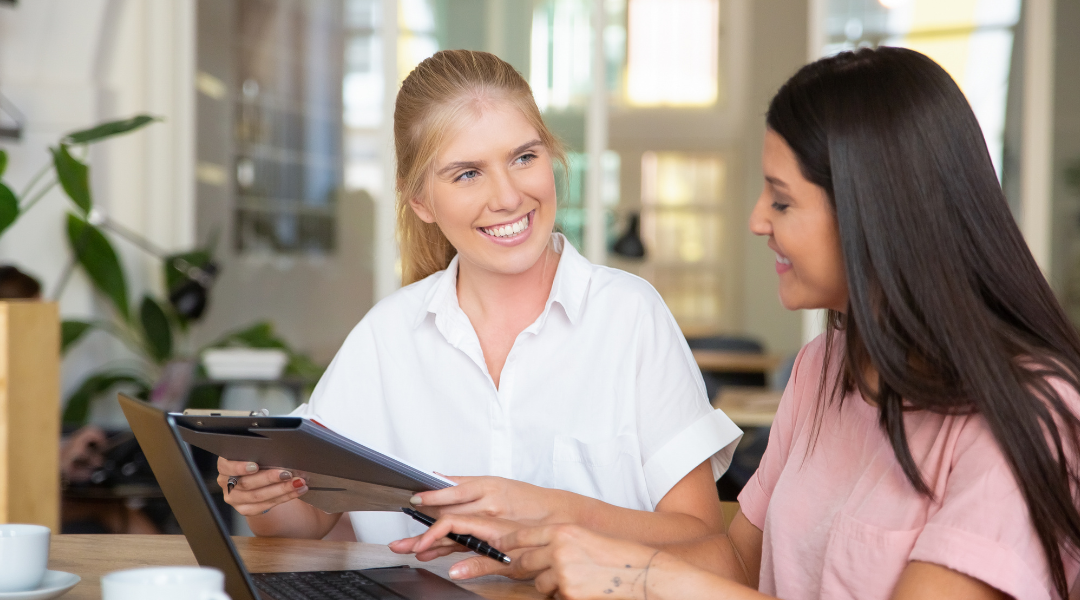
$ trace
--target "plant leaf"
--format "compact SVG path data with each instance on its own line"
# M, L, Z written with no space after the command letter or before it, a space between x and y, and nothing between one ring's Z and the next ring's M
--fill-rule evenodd
M53 155L53 160L57 176L64 191L81 210L85 214L89 212L92 207L92 203L89 182L89 167L71 156L66 145L61 144L58 148L49 148Z
M277 348L289 350L288 346L275 334L272 323L268 321L260 321L244 329L228 333L209 347L240 346L254 348Z
M187 275L173 266L174 259L181 259L194 266L199 267L203 267L212 261L213 257L209 250L202 249L189 252L176 254L168 256L163 260L163 272L166 284L166 288L170 293L188 280Z
M20 214L18 200L14 193L4 184L0 182L0 234L14 223Z
M160 364L165 362L172 357L173 349L173 343L171 323L162 307L152 298L144 295L140 309L140 320L148 348L155 361Z
M6 152L2 149L0 149L0 176L1 178L6 170L8 160L8 156Z
M80 425L85 424L92 402L97 396L122 383L131 383L136 389L136 396L144 398L149 394L150 385L139 375L121 371L104 371L88 376L68 398L62 418L63 424Z
M299 353L290 353L290 359L284 371L285 375L311 381L318 381L322 376L325 371L325 367L319 365L313 361L310 357L305 354Z
M86 333L94 327L93 323L74 320L64 320L61 325L61 336L62 340L61 353L65 354L71 346L79 340Z
M195 409L220 409L225 386L209 385L194 385L190 391L187 401L186 408ZM208 376L202 363L196 364L195 375L196 380L206 380Z
M79 264L84 268L97 289L110 299L120 314L127 320L130 314L127 293L126 278L116 253L108 239L97 229L76 215L69 213L67 227L69 244Z
M84 144L96 142L106 138L123 134L136 130L156 121L162 121L163 118L142 114L131 118L104 123L88 129L82 130L68 134L62 141L66 144Z

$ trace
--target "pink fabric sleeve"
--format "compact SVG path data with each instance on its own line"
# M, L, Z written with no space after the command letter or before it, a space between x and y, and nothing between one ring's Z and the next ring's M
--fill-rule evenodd
M1019 600L1050 600L1052 587L1044 554L1031 521L1026 503L1002 453L981 417L969 417L958 439L940 508L929 520L918 538L909 560L938 564L980 580Z
M804 346L796 358L790 378L786 387L770 430L768 443L758 468L745 485L738 498L742 512L752 524L760 530L764 529L765 516L773 490L790 455L790 449L797 432L796 416L800 412L798 408L802 402L815 400L814 396L803 398L807 390L816 395L817 389L816 382L820 376L821 360L817 358L822 352L823 338L819 338Z

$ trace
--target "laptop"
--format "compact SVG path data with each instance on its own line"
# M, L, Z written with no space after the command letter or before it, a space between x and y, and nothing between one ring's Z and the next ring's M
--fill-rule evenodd
M366 600L475 600L483 598L426 570L403 567L358 570L279 573L249 573L244 566L196 468L189 449L182 441L172 416L150 405L119 394L120 405L172 510L199 564L219 569L224 573L226 591L233 600L303 600L320 598L352 598Z

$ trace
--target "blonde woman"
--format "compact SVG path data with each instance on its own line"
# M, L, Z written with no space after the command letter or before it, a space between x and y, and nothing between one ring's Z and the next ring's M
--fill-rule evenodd
M543 122L527 83L511 66L491 54L460 50L440 52L420 64L402 83L395 110L399 234L405 287L378 303L353 330L301 413L355 440L456 478L457 487L417 495L412 502L431 514L483 514L528 524L573 523L651 543L693 539L723 526L714 480L725 470L740 432L724 414L710 408L696 363L670 313L650 284L623 272L590 264L553 229L557 205L553 163L566 163L562 148ZM319 538L340 520L297 500L307 489L303 478L277 470L259 471L257 465L221 460L219 482L224 489L228 476L241 476L226 500L245 516L257 535ZM425 531L401 513L351 513L358 540L385 543ZM445 543L418 555L423 560L461 549ZM414 541L406 539L392 548L409 553Z

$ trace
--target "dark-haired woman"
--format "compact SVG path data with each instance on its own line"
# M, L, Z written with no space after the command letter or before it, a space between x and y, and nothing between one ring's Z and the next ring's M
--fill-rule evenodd
M571 526L523 529L479 519L447 518L424 535L418 549L452 528L490 538L502 549L534 548L516 559L514 576L535 575L538 589L567 598L888 598L1065 598L1077 577L1080 521L1077 505L1080 342L1027 249L999 187L977 122L961 91L939 65L910 49L885 48L841 54L806 66L782 87L770 105L763 160L765 186L749 225L775 252L781 302L789 309L824 308L830 311L828 332L802 350L774 423L762 465L740 496L741 509L726 535L662 551L605 538ZM450 573L469 578L487 570L483 561L472 559Z

